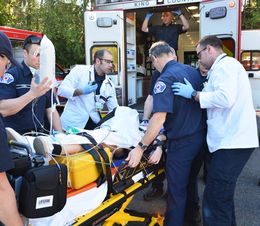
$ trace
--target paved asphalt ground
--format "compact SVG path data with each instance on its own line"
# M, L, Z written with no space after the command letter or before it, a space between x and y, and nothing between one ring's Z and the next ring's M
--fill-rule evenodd
M260 149L256 149L251 156L240 176L237 183L235 195L235 208L236 212L237 226L260 226L260 186L257 185L260 180ZM135 195L133 200L129 206L132 209L137 210L142 212L153 213L159 213L163 214L165 210L166 204L166 199L162 198L157 200L148 202L144 201L142 197L144 192L148 190L146 189ZM202 194L204 189L204 183L202 179L202 173L200 173L199 178L199 188L200 198L202 198Z

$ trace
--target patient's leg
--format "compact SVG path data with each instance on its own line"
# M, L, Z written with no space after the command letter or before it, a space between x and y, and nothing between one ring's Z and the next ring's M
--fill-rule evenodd
M66 144L62 145L58 144L52 144L51 139L47 136L39 136L35 138L34 141L33 145L36 152L37 153L42 155L47 156L50 154L57 155L61 155L74 154L79 152L83 150L83 149L80 144Z

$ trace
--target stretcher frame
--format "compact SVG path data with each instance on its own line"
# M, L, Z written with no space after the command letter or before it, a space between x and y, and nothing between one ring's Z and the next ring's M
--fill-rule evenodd
M116 194L108 194L108 198L97 208L89 213L88 213L77 218L75 220L72 224L74 226L85 225L89 226L100 225L108 226L119 225L128 225L132 222L138 222L138 225L160 226L164 225L163 224L164 217L160 215L144 213L128 210L127 207L134 197L136 193L144 189L151 183L155 180L163 180L165 177L165 173L162 162L157 165L148 165L146 162L146 172L152 171L148 175L144 175L144 177L135 182L129 178L125 185L125 188L121 188L121 190ZM128 176L139 171L143 171L142 166L143 166L142 161L137 168L132 169L128 167L124 169L131 172Z
M162 226L164 218L162 216L154 214L142 213L135 211L126 209L127 207L134 197L136 193L144 189L151 183L155 180L163 180L165 177L165 173L163 165L163 160L160 161L159 164L154 165L148 164L147 160L148 158L146 152L145 155L138 166L134 168L129 168L126 163L124 163L116 169L114 167L115 174L113 174L113 187L112 191L108 189L107 197L106 198L99 207L90 212L79 217L75 218L73 222L67 222L67 224L72 225L85 225L89 226L100 225L108 226L119 225L128 225L132 222L139 222L138 225L147 225L151 226L155 225ZM79 193L79 191L71 189L71 195ZM88 185L89 188L96 186L96 181ZM133 177L138 175L142 174L138 180L133 180Z

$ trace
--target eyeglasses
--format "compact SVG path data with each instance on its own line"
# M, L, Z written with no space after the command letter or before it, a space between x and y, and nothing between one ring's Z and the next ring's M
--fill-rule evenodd
M31 36L28 37L26 38L23 44L23 48L24 48L29 44L36 44L40 45L40 43L42 39L42 38L34 36L29 37Z
M201 53L208 48L206 47L208 46L205 47L201 50L198 52L197 51L197 56L200 60L201 56Z
M100 58L99 59L104 61L108 64L112 64L115 63L111 60Z

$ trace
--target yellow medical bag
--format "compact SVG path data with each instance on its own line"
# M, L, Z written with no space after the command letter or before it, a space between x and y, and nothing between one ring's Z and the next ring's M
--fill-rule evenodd
M76 154L64 156L55 157L55 160L59 163L61 163L67 165L68 171L68 187L70 187L74 189L78 189L90 183L98 180L100 176L100 172L103 168L104 175L106 173L105 164L111 164L112 154L109 148L105 147L107 148L104 148L105 153L108 155L109 159L109 163L105 163L103 159L99 153L98 154L97 149L92 149L99 157L101 161L102 162L97 162L89 151L84 151ZM55 164L54 160L50 160L50 164ZM100 164L99 169L97 164ZM102 164L102 168L101 167Z

